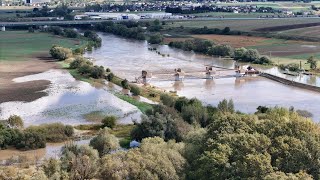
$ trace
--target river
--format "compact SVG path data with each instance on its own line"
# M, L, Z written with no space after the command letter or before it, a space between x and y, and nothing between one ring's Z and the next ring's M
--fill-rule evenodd
M237 78L233 77L210 80L195 78L185 79L181 82L175 82L172 74L176 68L180 68L186 72L193 73L193 77L199 77L205 71L205 65L209 64L228 68L232 68L234 65L233 61L205 56L172 48L165 45L154 46L163 56L153 51L148 50L150 46L144 41L139 41L126 39L109 34L101 33L102 43L102 47L84 55L86 56L95 59L95 64L109 67L113 72L121 77L129 80L133 80L141 75L141 70L146 70L154 75L150 83L158 87L169 91L172 90L177 91L178 95L190 98L196 97L206 104L215 105L224 98L229 99L233 99L237 110L248 113L254 113L259 105L269 106L270 107L279 106L288 107L292 106L296 109L307 110L314 115L313 119L317 121L320 120L320 93L289 86L261 77L247 77Z

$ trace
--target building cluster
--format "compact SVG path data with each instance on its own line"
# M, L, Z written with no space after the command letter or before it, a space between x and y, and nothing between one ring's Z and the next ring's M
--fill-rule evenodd
M130 20L147 19L182 19L183 17L184 16L174 15L171 13L160 12L144 13L136 13L138 14L127 12L120 13L100 12L85 12L84 14L76 15L75 15L74 19L77 20L89 19L98 20L102 19L103 20L122 20L126 19Z

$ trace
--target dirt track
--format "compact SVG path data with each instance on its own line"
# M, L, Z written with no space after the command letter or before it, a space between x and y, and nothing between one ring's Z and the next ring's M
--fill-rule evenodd
M41 97L46 95L46 93L41 91L46 89L50 85L50 81L43 81L45 80L37 81L33 81L22 83L16 83L12 81L15 78L24 76L34 74L40 73L53 68L59 68L59 65L54 62L49 58L45 57L34 57L29 60L23 61L18 61L12 62L6 61L0 62L0 103L11 101L25 101L29 102L37 99Z

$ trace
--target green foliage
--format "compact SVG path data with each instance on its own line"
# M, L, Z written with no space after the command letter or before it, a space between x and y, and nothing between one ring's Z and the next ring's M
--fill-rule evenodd
M315 160L319 158L318 149L320 143L319 139L320 135L318 125L314 123L310 120L300 117L297 113L289 111L283 108L274 108L265 111L264 116L233 114L229 113L216 116L214 120L208 127L208 131L203 135L194 135L187 136L186 143L186 157L190 165L188 169L187 179L207 179L208 176L211 179L232 179L236 177L240 179L288 179L296 177L300 177L303 179L318 178L319 162Z
M161 138L155 137L157 138L148 138L143 140L140 148L135 148L128 151L121 151L111 154L104 156L101 161L102 162L101 169L101 179L126 179L128 178L133 179L168 179L177 180L184 176L184 167L186 166L186 162L182 155L183 148L183 144L179 143L175 143L171 141L165 143Z
M21 131L17 129L13 129L9 128L2 124L0 124L0 147L1 149L5 149L9 146L16 146L21 140L22 133Z
M117 118L114 116L107 116L102 120L103 128L107 127L113 129L116 125Z
M190 126L180 118L175 110L171 108L159 105L154 107L153 111L148 111L147 116L142 116L140 124L135 122L136 126L131 133L131 138L137 140L141 140L147 137L153 137L157 136L162 138L166 140L174 139L177 141L181 141L186 133L190 130Z
M259 52L255 49L248 49L244 54L242 58L243 61L250 62L258 61L260 57Z
M120 148L119 140L113 135L109 133L109 132L108 128L103 128L105 129L100 130L99 134L90 141L90 146L97 150L101 156L105 155Z
M310 65L310 69L314 70L317 69L317 60L313 57L315 56L311 56L307 59L307 63L311 64Z
M25 132L21 135L21 138L18 143L17 145L16 143L16 148L24 150L30 150L34 149L43 148L46 146L46 141L45 137L43 137L41 133L35 130L31 129L30 130L23 131Z
M163 37L160 33L156 33L156 34L151 35L148 40L149 43L152 44L158 44L162 43L163 39Z
M51 142L62 142L71 138L74 134L74 130L72 126L68 125L64 125L60 123L54 123L50 124L44 124L37 126L31 126L24 130L28 132L29 131L36 132L41 134L41 137L45 138L46 141Z
M62 31L64 31L64 35L69 38L76 38L80 36L80 34L76 31L73 29L69 29L67 28Z
M173 107L175 103L175 99L171 96L168 94L164 93L160 95L160 99L163 105L170 107Z
M61 47L59 46L54 45L54 47L53 45L49 52L51 56L55 59L62 60L68 59L68 58L72 57L72 51L70 49Z
M186 51L193 51L207 54L209 50L214 44L213 42L206 40L198 39L195 39L191 40L187 40L183 42L181 41L174 42L170 42L169 45L171 47L173 47L185 50Z
M95 28L100 31L105 32L111 33L116 35L132 39L145 40L145 36L142 28L137 26L138 25L134 22L128 21L130 22L124 22L121 24L119 24L111 22L104 22L96 25Z
M229 57L233 56L234 52L233 48L231 46L227 45L216 45L209 49L208 53L209 55L222 56L229 56Z
M125 89L130 89L129 83L127 79L123 79L125 80L121 81L121 86Z
M20 116L15 115L11 115L7 120L8 125L12 128L17 128L19 129L24 127L24 125L23 121Z
M67 144L67 145L63 147L62 152L61 159L60 157L61 163L61 168L62 172L66 172L66 174L62 173L66 178L64 179L82 179L80 180L88 179L92 179L97 176L99 168L98 164L99 158L98 151L87 145L78 146L78 145L71 144Z
M109 73L107 76L107 80L110 81L112 81L114 77L114 74L113 73Z
M281 70L287 70L288 69L290 71L296 72L300 70L300 68L299 64L293 63L289 63L291 64L283 65L285 64L280 64L279 67Z
M130 90L134 96L139 96L141 92L140 93L140 88L138 86L134 85L130 85Z
M90 66L94 64L93 63L87 59L81 56L77 56L70 64L70 68L72 69L76 69L86 64Z
M28 30L29 33L34 33L36 31L31 27L29 27Z
M208 117L207 108L205 108L199 100L195 99L191 99L188 103L188 104L182 107L181 111L181 115L185 121L189 123L190 124L195 124L197 123L204 127L205 126L207 125L208 121Z
M224 100L220 101L217 107L220 112L225 113L233 113L235 112L234 108L234 104L232 99L231 98L228 102L226 99L222 99Z

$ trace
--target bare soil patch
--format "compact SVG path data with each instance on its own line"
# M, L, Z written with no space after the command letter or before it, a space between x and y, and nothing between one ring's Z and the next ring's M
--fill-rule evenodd
M264 41L268 39L266 38L260 37L244 36L240 36L222 35L193 35L192 37L196 38L205 39L213 41L218 44L224 44L229 45L236 48L242 47L253 46L264 44L263 40Z
M30 102L35 100L46 95L43 91L50 85L50 81L41 80L39 81L33 81L21 83L16 83L12 81L15 78L24 76L34 74L40 73L54 68L59 68L59 65L52 60L52 59L45 56L40 55L29 59L25 61L16 61L12 62L6 61L0 61L0 103L12 101L25 101Z

